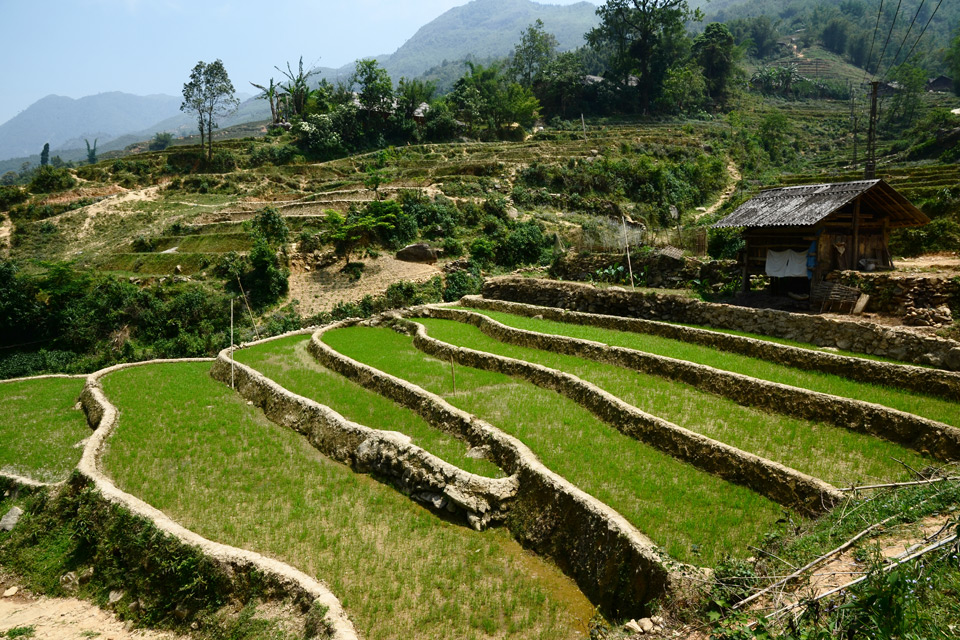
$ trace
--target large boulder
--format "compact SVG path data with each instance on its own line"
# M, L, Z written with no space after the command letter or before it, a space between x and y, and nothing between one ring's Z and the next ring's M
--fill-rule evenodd
M437 262L438 256L438 251L425 243L415 243L407 246L398 251L396 257L398 260L417 263L426 263L433 264Z

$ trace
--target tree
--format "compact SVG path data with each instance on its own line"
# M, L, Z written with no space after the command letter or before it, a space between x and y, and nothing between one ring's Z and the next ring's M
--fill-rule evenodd
M150 142L148 146L149 150L154 151L162 151L172 144L173 138L173 134L168 132L156 132L154 138Z
M235 97L235 91L221 60L218 59L210 64L199 61L190 74L190 79L183 87L183 102L179 110L186 112L196 112L201 136L201 147L206 142L207 159L212 161L212 130L219 127L218 120L236 110L240 102Z
M302 55L298 64L298 71L294 73L288 61L286 71L278 67L274 67L286 76L288 82L280 86L286 94L284 98L290 109L293 116L302 117L305 113L307 105L312 93L308 82L311 77L320 73L316 68L304 73Z
M843 54L847 48L850 23L842 17L837 17L830 20L826 25L821 33L821 39L826 49L838 54Z
M734 42L733 36L724 23L712 23L706 26L705 31L694 39L693 46L693 53L703 72L708 94L718 104L724 104L729 96L730 84L737 68L736 63L740 53Z
M521 32L520 42L516 44L510 63L510 71L513 77L521 86L529 88L537 81L547 66L554 57L558 43L556 37L552 34L545 32L542 20L538 19L533 24L529 25L527 29Z
M401 77L396 92L397 109L405 119L413 119L415 114L422 104L430 104L436 91L436 86L435 82L416 79L409 80Z
M357 60L352 78L352 83L358 86L359 90L357 98L362 108L370 112L385 114L390 113L393 107L393 85L387 71L374 59Z
M579 104L583 97L585 69L580 56L575 52L565 52L558 55L542 70L540 82L535 86L534 90L545 110L564 118L568 117L568 112Z
M40 160L41 166L46 166L49 162L50 147L49 143L45 143L40 155Z
M88 164L95 164L97 161L97 157L96 148L98 139L95 139L93 146L90 145L89 140L85 139L86 146L87 150L87 156Z
M610 66L619 73L621 85L630 86L629 75L635 75L638 104L641 111L647 111L659 95L668 70L681 56L686 38L685 25L687 20L701 20L701 13L690 9L686 0L607 0L607 4L596 9L602 23L589 32L586 37L593 47L612 45L615 57Z
M945 62L954 81L954 91L957 96L960 96L960 28L958 27L957 34L952 41L951 45L947 51Z
M256 88L261 90L261 94L256 97L259 99L267 99L271 110L272 124L279 124L279 111L280 86L275 83L273 78L270 78L268 87L251 82L249 83Z

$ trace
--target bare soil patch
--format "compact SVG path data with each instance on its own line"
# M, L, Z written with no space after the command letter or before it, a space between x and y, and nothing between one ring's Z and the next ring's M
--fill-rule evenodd
M0 635L11 629L19 627L34 627L34 637L46 640L85 640L91 638L106 640L174 640L185 637L173 633L142 629L133 629L131 625L121 621L113 614L85 601L74 598L50 598L36 595L19 588L16 594L8 597L0 597ZM0 594L19 584L10 576L0 574Z
M359 280L353 280L346 274L342 272L343 262L339 261L333 265L322 269L307 271L299 269L291 273L289 281L289 300L296 299L300 301L299 311L304 317L332 309L338 303L358 302L366 295L377 295L383 293L393 283L405 281L423 282L441 273L435 265L405 262L398 260L391 256L381 256L375 259L366 259L362 261L365 265L363 274Z

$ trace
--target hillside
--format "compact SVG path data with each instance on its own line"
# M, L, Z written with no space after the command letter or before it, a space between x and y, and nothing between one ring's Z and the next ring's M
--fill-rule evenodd
M100 145L125 133L143 130L157 122L179 114L180 98L166 95L138 96L120 92L110 92L76 99L54 95L43 98L10 120L0 126L0 159L37 154L47 141L54 150L66 146L75 148L82 138L99 139Z
M476 58L501 57L508 55L520 37L520 33L539 18L543 21L545 30L555 35L561 50L573 49L583 44L583 35L598 23L595 5L585 2L564 6L540 4L527 0L474 0L467 4L450 10L422 28L383 63L394 79L404 76L413 77L446 60L461 60L469 55Z

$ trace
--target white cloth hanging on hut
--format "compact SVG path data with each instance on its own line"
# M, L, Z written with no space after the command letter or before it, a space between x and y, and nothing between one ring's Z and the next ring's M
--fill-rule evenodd
M779 251L768 249L766 256L765 271L766 275L774 277L807 277L807 252L801 252L789 250Z

